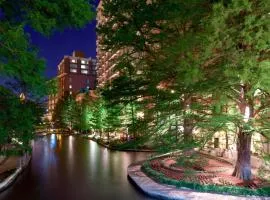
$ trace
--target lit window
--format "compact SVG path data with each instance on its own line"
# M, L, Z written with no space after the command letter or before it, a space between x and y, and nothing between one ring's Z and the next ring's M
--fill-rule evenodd
M69 85L69 88L72 89L72 85Z
M70 69L70 72L75 73L77 73L77 69Z
M87 64L87 61L83 60L81 60L81 64Z
M81 73L84 74L88 74L88 70L81 70Z
M88 69L88 66L86 65L81 65L81 69Z
M72 64L73 63L76 63L77 62L76 59L71 59Z

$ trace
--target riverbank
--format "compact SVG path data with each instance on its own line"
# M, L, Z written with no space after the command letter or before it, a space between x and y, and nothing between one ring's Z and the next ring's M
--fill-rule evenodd
M40 137L53 134L59 134L69 136L76 136L81 137L85 139L91 140L98 143L100 145L111 150L119 151L138 152L156 152L156 151L150 148L143 148L145 147L139 148L134 148L134 142L137 142L134 140L126 141L114 140L110 141L110 143L105 141L105 140L94 138L96 137L91 136L88 134L75 133L74 131L68 132L59 133L59 131L55 131L57 132L45 132L41 134L37 134L38 137Z
M103 141L98 139L96 139L92 137L91 138L87 136L81 136L86 139L91 140L102 146L111 150L120 151L136 152L156 152L156 151L148 149L141 149L137 148L139 149L127 148L121 148L113 146L109 144L107 144Z
M18 177L28 165L31 159L31 156L29 155L25 155L20 157L16 156L5 157L1 162L0 165L0 192L4 191L6 189L13 184Z
M270 200L270 197L245 196L237 196L221 194L217 194L204 192L199 192L183 187L178 188L175 186L161 184L156 182L146 175L141 169L142 165L141 163L136 163L138 164L133 164L128 167L127 171L129 179L142 191L152 197L160 199L171 200L182 200L195 199L193 200L200 199L215 200L219 199L234 200Z

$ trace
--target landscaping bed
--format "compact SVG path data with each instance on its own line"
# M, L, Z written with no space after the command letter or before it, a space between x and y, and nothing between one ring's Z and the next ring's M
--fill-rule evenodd
M179 158L175 157L155 158L151 160L145 162L142 166L142 170L150 177L156 181L178 187L182 187L200 191L204 192L208 192L223 193L235 195L247 195L266 196L270 196L270 185L268 181L260 178L256 176L253 176L253 180L248 183L244 183L241 179L231 176L234 166L230 163L219 159L217 159L201 154L195 158L189 159L186 155L182 158L186 161L181 161L181 155Z

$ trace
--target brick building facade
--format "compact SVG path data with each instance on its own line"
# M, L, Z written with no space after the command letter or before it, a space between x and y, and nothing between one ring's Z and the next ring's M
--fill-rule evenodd
M56 78L57 90L57 94L49 96L48 105L48 117L51 121L52 113L56 105L57 101L65 96L72 95L75 97L80 92L88 90L94 90L96 86L96 60L91 58L86 58L83 52L78 51L74 51L71 56L65 56L61 61L58 66L58 73Z

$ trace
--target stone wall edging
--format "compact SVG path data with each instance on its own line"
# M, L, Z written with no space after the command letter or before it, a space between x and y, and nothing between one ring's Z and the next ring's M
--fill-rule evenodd
M28 165L31 159L31 156L29 155L25 155L21 157L25 160L21 161L20 162L20 167L18 167L14 173L7 177L4 181L0 182L0 192L2 192L7 189L7 188L13 184L18 177Z
M170 200L179 200L198 199L196 200L202 199L215 200L219 199L236 200L270 200L270 197L247 196L238 196L223 194L211 193L203 192L199 192L186 188L180 187L182 188L177 188L174 186L167 185L165 184L161 184L154 181L149 177L141 171L141 164L137 163L136 164L132 164L128 166L127 172L129 180L138 188L143 192L149 196L159 199Z

